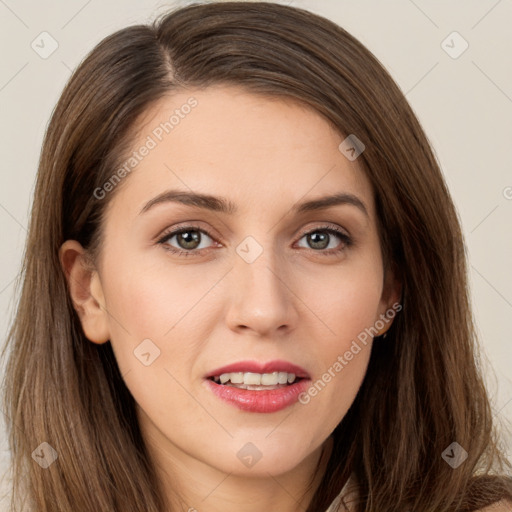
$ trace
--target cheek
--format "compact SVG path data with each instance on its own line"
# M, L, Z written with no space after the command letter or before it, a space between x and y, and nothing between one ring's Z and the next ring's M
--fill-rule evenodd
M112 345L121 368L126 372L132 367L139 368L139 362L135 358L142 342L159 356L151 366L166 368L182 372L193 364L209 335L212 322L218 316L213 304L221 305L221 300L214 300L215 291L214 286L222 276L222 272L211 271L206 265L202 271L190 265L181 267L168 262L165 258L160 258L157 263L148 264L149 258L131 258L112 260L105 263L105 275L108 275L104 288L109 317Z
M162 337L181 321L214 283L214 276L209 277L203 273L192 271L190 266L186 268L181 268L170 263L161 258L162 262L150 263L150 258L132 258L120 260L111 263L106 289L109 309L116 312L125 322L127 330L145 336Z
M112 266L105 295L107 299L112 347L123 378L134 399L147 414L154 418L166 418L167 428L186 429L186 418L198 415L197 405L180 383L188 383L188 376L200 352L204 340L208 339L208 320L201 307L200 299L212 285L208 281L191 272L185 273L178 269L171 273L168 267L149 266L141 261L118 262ZM180 410L180 414L169 416L169 408ZM190 282L193 275L196 282Z
M304 280L297 279L297 294L314 315L310 315L312 320L312 325L318 326L316 338L326 345L326 353L332 355L332 350L342 350L344 346L366 329L374 325L377 318L381 302L383 279L383 272L381 263L369 250L366 254L336 266L327 267Z
M303 403L309 405L317 416L326 418L325 429L333 428L344 416L352 403L365 376L372 347L372 328L377 320L382 291L382 268L379 261L373 259L361 260L356 265L341 267L317 276L315 288L310 281L302 285L301 292L305 302L314 313L311 317L309 338L316 340L312 355L316 358L317 371L315 378L303 399Z

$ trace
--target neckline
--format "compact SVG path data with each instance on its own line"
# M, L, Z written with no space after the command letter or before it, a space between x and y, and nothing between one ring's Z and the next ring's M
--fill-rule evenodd
M352 499L356 494L357 491L355 478L352 473L343 486L339 494L330 505L326 512L337 512L343 510L347 512L351 512L350 502L348 503L345 501L346 499L352 501ZM339 509L340 505L343 506L343 509Z

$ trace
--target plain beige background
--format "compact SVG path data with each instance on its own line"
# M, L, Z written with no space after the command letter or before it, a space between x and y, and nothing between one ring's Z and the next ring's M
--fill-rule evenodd
M512 143L512 2L508 0L459 0L455 1L395 0L385 2L374 0L284 0L280 2L306 8L332 19L354 35L380 59L400 86L420 120L435 150L458 209L466 238L475 315L485 356L497 376L487 371L496 419L512 419L512 273ZM19 270L41 142L51 112L71 72L100 39L118 29L131 24L150 21L169 6L186 4L191 2L139 0L50 0L43 2L20 0L0 0L0 38L2 53L0 74L1 150L0 191L0 340L2 344L14 307L14 279ZM5 466L7 451L5 431L0 426L0 474ZM59 45L51 55L39 55L52 49L52 45ZM507 436L508 447L512 446L512 440Z

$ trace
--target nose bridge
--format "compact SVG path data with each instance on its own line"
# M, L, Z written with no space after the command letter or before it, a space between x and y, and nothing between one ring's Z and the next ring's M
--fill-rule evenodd
M233 277L234 286L231 307L230 320L232 327L243 326L262 332L277 329L283 325L289 325L294 322L292 294L288 288L290 286L286 281L283 259L275 251L275 246L271 236L266 234L258 236L259 240L254 236L247 236L236 248Z
M278 265L279 259L271 236L267 235L263 236L259 235L257 240L254 236L249 235L236 247L235 272L237 275L237 281L247 287L246 292L250 289L253 295L262 292L276 294L284 285L279 277L279 273L283 271L282 265Z

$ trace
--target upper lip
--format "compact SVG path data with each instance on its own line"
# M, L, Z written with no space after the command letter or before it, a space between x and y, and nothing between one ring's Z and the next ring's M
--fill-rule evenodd
M280 360L276 360L263 363L255 361L242 361L233 363L216 369L210 372L206 376L206 378L216 377L226 373L244 372L261 373L285 372L294 374L300 378L310 378L308 373L302 367L286 361Z

